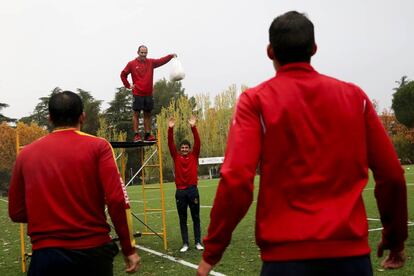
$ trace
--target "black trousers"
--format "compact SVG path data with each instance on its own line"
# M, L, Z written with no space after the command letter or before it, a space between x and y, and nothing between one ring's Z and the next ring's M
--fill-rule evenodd
M262 266L261 276L335 276L372 276L373 274L370 255L364 256L350 257L327 259L304 260L300 261L272 262L264 262Z
M30 276L96 276L113 276L113 262L114 258L119 251L118 246L113 242L111 242L102 246L94 248L78 250L73 250L58 248L46 248L33 251L30 263L28 274Z
M197 186L193 185L183 190L177 189L175 194L176 202L177 209L179 217L180 227L183 244L189 244L188 236L187 219L187 210L189 206L193 223L195 244L201 242L200 217L200 201L199 194Z

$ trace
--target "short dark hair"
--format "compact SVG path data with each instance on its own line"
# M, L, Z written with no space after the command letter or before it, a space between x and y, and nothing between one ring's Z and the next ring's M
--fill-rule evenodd
M66 126L75 126L79 123L79 118L83 112L83 104L80 96L73 92L69 91L64 91L53 94L50 98L48 105L49 115L52 122L55 127Z
M269 40L274 52L275 57L281 65L294 62L310 62L311 57L313 54L315 42L314 33L314 25L305 15L296 11L290 11L275 18L269 28Z
M182 145L188 145L190 149L191 147L191 145L189 141L185 139L181 141L179 145L180 149Z
M144 47L148 49L148 47L144 45L140 45L138 48L138 53L142 47Z

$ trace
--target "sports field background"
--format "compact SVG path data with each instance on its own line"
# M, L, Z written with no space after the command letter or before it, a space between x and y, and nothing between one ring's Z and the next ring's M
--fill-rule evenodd
M155 254L140 249L139 253L142 258L142 266L138 275L195 275L195 270L190 264L197 265L201 257L201 252L194 249L193 233L190 212L188 212L188 224L191 249L185 253L180 253L178 249L182 246L174 196L176 186L172 183L165 183L164 187L167 222L168 251L163 250L163 241L156 236L145 236L137 239L137 244L147 249L153 250ZM254 230L255 200L248 213L233 233L233 239L222 260L213 270L226 275L258 275L261 267L260 253L255 243ZM406 243L406 251L408 258L406 265L403 269L392 271L384 271L380 268L378 259L376 255L376 246L380 238L381 230L375 230L381 227L374 196L372 176L363 194L369 220L370 236L369 235L370 245L373 250L371 256L375 275L414 275L414 266L412 258L414 254L414 166L405 166L406 172L409 215L409 237ZM7 213L7 197L0 197L0 275L5 276L21 275L20 252L19 225L11 222ZM218 179L199 181L199 186L201 209L202 237L206 234L211 207L217 186ZM127 187L133 212L143 219L143 207L141 186ZM160 208L160 194L158 190L146 190L147 208ZM148 216L148 223L155 231L161 231L161 215L158 211ZM114 266L115 275L127 275L123 272L124 266L122 254L117 255ZM155 255L161 253L168 255L177 261L184 260L187 264L182 264L166 258ZM134 227L136 231L143 231L143 225L138 221L134 219ZM30 253L30 244L26 238L26 248Z

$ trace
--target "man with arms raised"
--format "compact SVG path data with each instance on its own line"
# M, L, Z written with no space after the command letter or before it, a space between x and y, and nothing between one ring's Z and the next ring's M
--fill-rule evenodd
M187 140L180 141L179 150L178 152L174 142L174 135L173 131L175 124L175 119L170 118L168 124L168 144L170 152L174 162L175 182L177 190L175 196L177 209L179 217L180 227L183 245L179 252L186 252L189 247L187 220L187 209L190 208L191 216L193 221L193 225L195 242L195 248L198 250L203 250L204 248L201 243L200 216L200 201L199 192L197 187L198 179L197 173L198 169L198 160L200 152L200 140L196 125L196 117L192 115L189 122L194 139L194 146L192 151L191 148L191 143Z

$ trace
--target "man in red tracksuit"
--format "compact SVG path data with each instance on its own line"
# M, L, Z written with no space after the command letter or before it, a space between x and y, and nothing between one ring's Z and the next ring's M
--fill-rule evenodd
M310 64L311 57L316 51L313 23L304 15L292 10L276 18L269 28L270 43L267 52L277 71L276 76L241 94L236 109L229 135L224 163L221 170L221 177L212 210L208 233L204 240L205 250L198 271L198 275L206 275L221 258L224 251L230 242L232 232L246 213L253 200L253 184L256 168L260 165L260 182L256 214L256 241L260 249L263 262L261 275L372 275L367 218L361 194L368 181L369 169L373 171L376 183L375 194L383 227L382 237L377 254L382 255L385 249L390 250L390 254L381 264L386 268L397 268L404 265L404 242L407 237L407 199L404 175L393 146L368 97L359 87L318 73Z
M187 223L187 208L190 207L191 216L193 221L193 225L195 241L195 248L198 250L203 250L204 248L201 243L200 216L200 199L197 186L198 180L197 174L198 166L198 160L200 152L200 140L196 126L196 118L192 115L189 122L194 139L194 146L192 152L190 143L188 140L184 140L179 144L180 151L178 152L175 145L173 129L176 121L172 118L168 121L168 144L170 152L174 162L175 174L175 181L177 190L175 195L178 214L179 215L180 227L183 245L179 252L187 252L189 245Z
M65 91L51 96L49 103L49 117L54 126L54 132L24 147L17 157L13 172L9 190L9 216L15 222L27 223L33 251L28 275L50 276L55 275L113 275L113 258L120 251L109 235L110 229L105 212L106 205L120 242L126 265L126 272L133 273L139 268L140 257L136 253L135 243L132 233L132 223L129 202L125 188L116 165L111 145L105 140L79 131L85 117L81 98L73 92Z
M153 95L153 79L154 69L163 65L170 61L177 54L171 54L159 59L153 59L147 58L148 49L145 45L138 46L138 57L128 63L121 73L121 79L125 87L132 90L134 99L133 104L133 131L135 132L134 141L137 142L141 142L142 140L141 136L138 131L139 115L142 109L144 115L144 142L155 142L155 137L151 133L151 112L154 106ZM132 86L128 80L128 75L131 74L132 80Z

